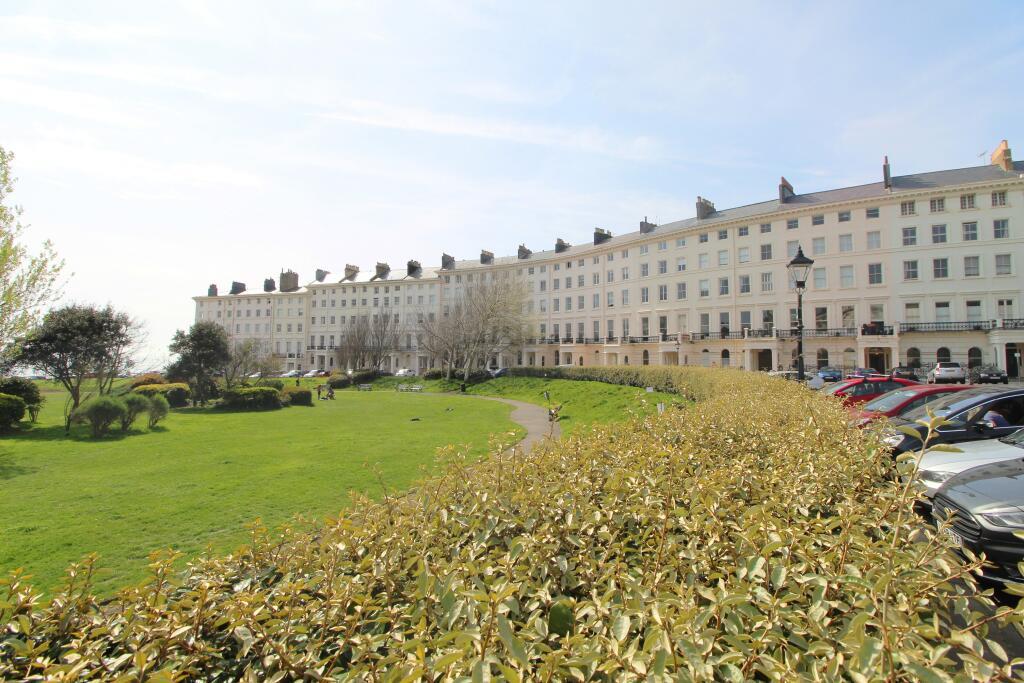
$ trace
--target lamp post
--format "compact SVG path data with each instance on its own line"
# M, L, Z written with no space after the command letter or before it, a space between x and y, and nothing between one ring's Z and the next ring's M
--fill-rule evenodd
M806 285L807 278L814 261L803 254L802 249L798 245L798 251L796 255L787 265L793 280L798 299L797 314L797 327L798 331L797 342L797 363L798 381L804 381L805 377L803 350L803 334L804 330L802 308L802 298Z

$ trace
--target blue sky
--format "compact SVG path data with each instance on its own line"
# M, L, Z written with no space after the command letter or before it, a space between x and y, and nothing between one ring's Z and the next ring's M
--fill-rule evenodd
M326 2L37 2L8 0L0 5L0 144L16 153L17 193L33 238L51 237L69 263L68 299L116 305L142 318L149 327L152 364L161 362L172 331L192 322L191 296L238 278L254 289L289 266L309 281L317 266L340 274L345 263L439 264L441 251L473 259L481 248L508 255L521 242L536 250L550 247L558 236L574 243L589 240L593 226L631 232L645 215L660 223L692 216L698 193L722 208L772 198L782 174L801 192L879 180L881 157L888 153L896 174L982 164L1002 137L1024 154L1021 118L1024 78L1024 3L614 3Z

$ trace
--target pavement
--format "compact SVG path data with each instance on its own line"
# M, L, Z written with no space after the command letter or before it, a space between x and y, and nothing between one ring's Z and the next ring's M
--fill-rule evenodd
M541 406L512 399L470 395L462 395L469 399L486 400L503 403L513 407L510 419L518 424L526 430L526 435L516 447L525 453L529 453L533 446L547 438L558 439L561 435L561 430L559 422L549 422L547 409Z

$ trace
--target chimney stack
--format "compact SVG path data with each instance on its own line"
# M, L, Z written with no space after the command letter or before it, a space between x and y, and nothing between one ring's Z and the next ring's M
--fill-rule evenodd
M264 288L263 286L264 292L269 293L275 291L276 287L275 279L271 278L266 278L264 281Z
M287 293L296 291L299 289L298 278L298 274L291 270L281 272L279 280L280 282L280 291L283 293Z
M640 230L641 234L646 234L654 231L657 225L648 221L646 215L640 223Z
M892 182L889 161L887 155L884 157L883 170L883 182L885 190L892 190Z
M415 260L411 260L407 262L407 276L412 277L419 277L422 272L422 268L420 262Z
M557 238L555 246L555 252L560 253L564 252L572 246L561 238Z
M390 272L390 266L386 263L378 262L375 267L375 275L373 279L386 279Z
M315 274L315 278L317 282L323 282L329 273L330 272L322 269L316 269Z
M493 264L494 258L493 252L481 250L480 257L480 264Z
M784 176L780 178L780 182L778 186L779 203L785 203L795 195L793 187L789 181Z
M990 158L991 163L999 167L1006 172L1014 171L1011 151L1008 145L1008 141L1003 139L992 154Z
M442 270L455 270L455 260L453 256L443 253L441 258L442 266Z
M612 236L611 232L605 229L597 228L595 226L593 237L593 243L595 246L603 243L609 240Z
M208 288L208 292L207 296L214 297L218 296L218 288L216 284L211 284Z
M696 204L696 217L699 219L703 219L708 217L715 213L715 208L713 203L708 199L698 196Z
M344 270L344 276L342 281L354 281L359 272L359 267L351 264L346 264Z
M523 244L520 244L518 250L518 259L523 260L528 259L532 255L532 251Z
M240 282L234 281L231 286L230 294L235 295L243 293L246 291L246 285Z

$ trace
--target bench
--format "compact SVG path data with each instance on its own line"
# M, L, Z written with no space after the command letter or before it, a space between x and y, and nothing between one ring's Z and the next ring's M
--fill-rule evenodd
M356 387L358 391L371 391L372 389L372 385L370 384L360 384Z
M421 392L423 387L419 385L399 384L396 387L396 391L403 392Z
M413 385L408 387L408 391L417 392L421 392L423 388L419 385Z

